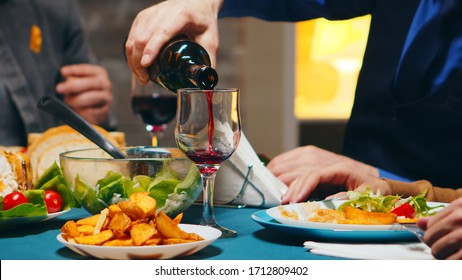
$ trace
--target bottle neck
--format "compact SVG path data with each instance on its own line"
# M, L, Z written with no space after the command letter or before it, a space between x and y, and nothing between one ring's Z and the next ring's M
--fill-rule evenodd
M189 78L191 83L195 86L201 89L206 90L210 90L214 89L218 82L218 75L214 68L204 65L191 65L189 69L189 71L191 74L190 78Z

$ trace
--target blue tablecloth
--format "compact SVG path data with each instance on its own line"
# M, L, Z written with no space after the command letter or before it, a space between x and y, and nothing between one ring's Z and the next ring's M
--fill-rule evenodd
M201 251L181 259L200 260L269 260L337 259L310 254L303 246L304 239L297 236L292 236L265 228L251 219L251 214L260 209L244 208L240 209L215 207L215 213L217 220L221 225L238 231L238 237L226 239L219 239ZM68 249L56 240L62 226L66 221L71 219L76 220L90 215L82 209L73 209L69 212L52 220L8 228L0 228L0 260L24 260L89 259ZM197 224L201 218L201 206L193 206L184 213L183 223Z

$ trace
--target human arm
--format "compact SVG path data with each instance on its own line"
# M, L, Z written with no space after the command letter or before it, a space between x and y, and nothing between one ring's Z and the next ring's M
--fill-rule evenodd
M412 196L416 196L426 191L425 197L427 201L434 201L450 203L451 202L462 196L462 188L460 189L445 188L434 186L427 180L421 180L413 182L403 182L395 180L387 179L382 179L389 184L389 192L381 194L398 194L404 197Z
M361 1L355 0L293 0L289 1L273 0L239 0L235 1L213 0L197 0L193 2L181 0L168 0L152 6L140 12L134 20L125 45L127 62L130 68L143 83L147 83L148 77L145 68L153 63L161 47L172 38L181 33L194 40L205 48L211 57L212 64L216 64L216 55L219 44L217 17L239 17L250 16L266 20L279 21L299 21L321 17L332 19L345 19L370 14L376 0Z
M73 64L61 68L61 75L65 80L56 85L56 91L63 96L64 102L91 124L100 124L107 121L109 117L111 104L113 99L111 90L112 85L106 69L100 66L91 64Z
M333 20L348 19L372 13L373 8L375 4L376 0L364 0L360 1L356 0L293 0L289 1L275 0L225 0L220 11L219 17L253 17L269 21L279 21L294 22L307 20L321 17Z
M450 205L433 216L419 219L417 222L418 226L424 230L425 232L423 239L426 244L431 247L433 256L438 259L462 259L462 198L459 198L450 204Z
M378 172L378 176L382 178L386 178L398 181L407 182L409 182L414 181L410 179L396 174L380 168L377 168Z
M361 169L361 166L349 161L332 161L324 165L317 163L310 169L300 169L290 184L287 192L282 199L282 204L300 202L305 200L316 191L323 197L331 195L337 192L352 190L360 190L369 187L375 192L379 190L382 195L401 195L405 197L419 195L426 190L426 200L431 201L450 202L462 196L462 189L456 189L444 188L433 186L430 182L423 180L412 182L404 182L378 177L377 174L367 172L368 169ZM322 158L312 157L313 163ZM334 155L331 159L335 159Z
M291 183L287 191L282 198L281 204L294 203L305 201L315 193L319 198L323 198L339 192L353 190L357 189L358 187L367 185L372 187L374 191L379 189L382 194L391 193L390 187L388 183L380 178L359 169L347 162L340 161L311 170L305 174L301 173Z
M215 63L216 53L219 45L218 32L217 15L223 0L197 0L193 2L181 0L169 0L152 6L140 12L134 20L125 44L127 62L129 66L142 83L148 82L148 77L145 67L149 66L154 60L162 46L172 38L179 34L183 34L194 40L206 49L210 57L213 65Z
M319 169L338 163L343 163L352 169L359 170L374 177L378 177L378 172L377 168L371 166L352 159L320 148L312 145L299 147L280 154L271 160L267 167L276 177L289 186L300 176L306 176Z

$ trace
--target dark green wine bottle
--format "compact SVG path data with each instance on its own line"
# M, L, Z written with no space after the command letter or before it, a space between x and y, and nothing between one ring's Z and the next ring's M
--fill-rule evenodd
M153 64L147 68L148 74L150 79L168 90L176 93L178 89L185 88L198 88L206 90L211 90L218 84L218 74L211 66L211 60L206 50L199 44L182 36L173 39L163 46Z

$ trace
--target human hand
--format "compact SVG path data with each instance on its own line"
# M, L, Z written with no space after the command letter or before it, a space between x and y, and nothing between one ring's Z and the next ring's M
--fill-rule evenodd
M56 91L64 96L64 102L72 108L76 112L89 122L93 124L98 124L108 120L110 108L113 99L111 91L112 85L107 72L105 68L97 65L87 64L75 64L62 67L61 71L64 81L56 85Z
M433 256L438 259L462 259L462 197L450 203L450 205L433 216L419 219L416 224L425 231L423 239L426 244L431 247Z
M289 186L300 176L305 176L319 169L327 167L327 166L342 162L354 169L378 178L378 169L341 155L336 154L311 145L296 148L281 154L271 160L267 167L276 177Z
M162 46L172 38L179 34L183 34L203 46L207 51L214 65L219 42L217 16L223 0L196 0L192 2L183 0L168 0L152 6L140 12L136 17L133 23L125 45L127 62L132 71L143 84L147 83L148 79L148 75L145 68L152 64Z
M386 181L357 169L350 165L343 162L338 162L301 175L296 178L289 186L288 191L284 195L281 202L282 204L302 202L306 200L312 192L316 189L321 193L331 193L334 191L338 191L339 188L345 190L363 190L367 187L370 187L372 191L380 190L381 194L385 195L391 193L390 187ZM343 193L326 197L329 198L345 194ZM324 190L319 191L320 187Z

